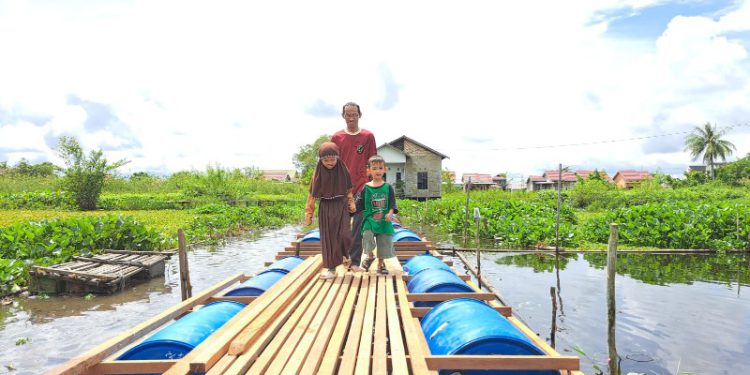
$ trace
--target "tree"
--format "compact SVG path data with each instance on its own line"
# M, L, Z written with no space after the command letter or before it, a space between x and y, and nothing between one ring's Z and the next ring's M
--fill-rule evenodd
M321 144L330 140L332 138L328 135L321 135L311 144L304 145L300 148L298 153L294 154L293 158L293 162L296 168L300 173L300 182L304 184L309 183L317 163L318 154L318 150Z
M445 166L441 172L441 181L443 186L443 190L445 193L449 193L455 190L455 175L453 171L448 170Z
M707 171L713 179L715 175L715 161L720 158L723 161L732 154L732 150L736 150L736 147L730 142L721 138L726 134L726 129L721 130L707 122L703 128L699 127L695 127L692 133L687 136L685 142L685 151L690 152L693 161L697 160L703 154L703 162L707 167Z
M78 142L74 137L61 136L58 140L57 151L59 155L65 162L66 166L63 184L64 188L74 196L76 202L81 210L92 210L96 209L96 203L103 187L105 178L108 173L130 162L125 158L113 163L108 163L101 150L92 150L87 157Z
M750 153L744 157L734 162L727 163L717 171L717 179L725 183L736 186L747 186L750 181Z

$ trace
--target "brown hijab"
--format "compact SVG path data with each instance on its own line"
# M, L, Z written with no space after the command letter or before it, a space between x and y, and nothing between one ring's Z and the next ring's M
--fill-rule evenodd
M352 188L351 178L348 170L340 158L332 169L328 169L323 165L322 158L326 156L339 156L339 148L334 142L325 142L320 145L318 154L319 158L311 183L310 192L314 198L330 199L342 196L346 196L347 192Z

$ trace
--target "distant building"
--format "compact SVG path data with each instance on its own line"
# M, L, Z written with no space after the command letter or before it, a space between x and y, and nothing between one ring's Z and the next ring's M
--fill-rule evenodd
M295 177L296 171L294 170L261 170L262 175L265 179L275 181L288 182L295 181Z
M495 185L490 174L469 173L463 173L461 180L462 184L466 184L470 181L472 190L487 190Z
M447 156L407 136L403 136L378 147L378 152L386 161L387 172L385 178L386 182L393 185L401 195L408 198L419 199L440 198L442 191L442 162Z
M507 177L504 175L497 175L492 177L493 185L494 183L495 187L500 189L505 190L507 189Z
M605 181L609 181L609 177L605 171L591 170L578 170L574 172L568 171L562 171L562 174L557 170L546 170L542 176L538 176L532 175L526 180L527 190L534 191L552 189L557 189L558 180L563 191L574 187L579 178L586 179L593 173L598 172L601 178Z
M634 185L647 179L651 177L650 173L646 171L627 170L623 170L617 172L613 178L613 182L620 188L627 189L631 189Z

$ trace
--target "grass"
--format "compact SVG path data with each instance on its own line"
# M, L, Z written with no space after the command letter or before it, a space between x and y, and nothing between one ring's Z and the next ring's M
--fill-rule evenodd
M36 221L46 219L93 216L94 217L113 215L130 216L141 222L148 227L156 230L168 236L173 236L176 238L177 229L182 228L187 228L196 216L192 211L182 210L126 211L72 211L50 210L0 210L0 227L6 227L17 222Z

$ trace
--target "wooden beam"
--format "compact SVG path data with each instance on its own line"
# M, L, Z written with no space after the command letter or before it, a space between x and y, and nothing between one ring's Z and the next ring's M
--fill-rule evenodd
M93 258L87 257L73 256L72 259L80 261L85 261L104 264L122 265L126 265L140 267L149 267L154 264L145 264L141 262L134 261L118 260L113 260Z
M410 307L411 312L414 317L424 317L433 307ZM511 308L506 306L500 307L491 307L506 317L512 316L512 312Z
M88 374L145 374L160 373L169 369L175 362L175 360L130 360L126 361L104 361L94 366L86 372Z
M38 266L32 266L32 270L44 275L57 273L57 274L88 278L93 279L97 279L107 281L119 280L122 276L113 276L101 274L87 272L81 271L72 271L59 269L55 268Z
M394 278L388 275L386 286L386 294L388 330L391 356L391 369L393 374L408 374L408 369L407 358L403 338L401 334L402 329L396 304L396 298L394 288Z
M409 359L411 366L411 370L413 374L424 374L426 373L437 374L437 372L428 369L424 356L430 353L421 328L417 319L412 316L410 309L410 303L407 299L406 285L403 279L397 277L395 279L399 309L402 325L409 355Z
M114 250L106 249L105 253L119 254L142 255L162 255L168 258L175 254L177 251L144 251L122 250Z
M138 339L169 321L183 312L188 310L197 305L202 303L212 295L235 282L240 278L242 274L237 274L226 279L205 290L204 292L168 309L154 317L86 352L50 370L49 374L80 374L100 362L105 358L120 350Z
M479 355L430 355L425 357L429 369L434 370L487 370L491 369L504 370L580 370L580 364L579 358L574 356L562 356L558 357L544 356L502 355L489 355L485 356Z
M495 299L495 295L493 293L471 292L466 292L462 293L408 293L406 296L408 301L412 302L415 301L444 301L457 298L470 298L482 300L486 301L490 301Z

